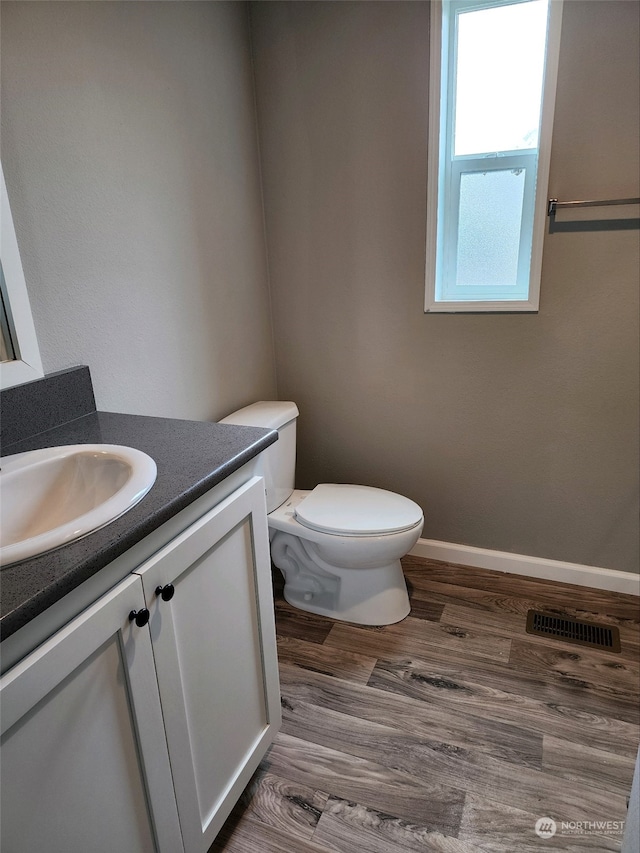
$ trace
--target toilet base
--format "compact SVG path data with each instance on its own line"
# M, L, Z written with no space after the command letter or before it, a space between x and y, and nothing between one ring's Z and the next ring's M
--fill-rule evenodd
M282 573L285 581L284 592L285 601L302 610L357 624L376 626L392 624L403 620L410 613L410 604L400 560L396 560L382 566L361 568L344 568L331 566L316 553L311 556L309 544L291 536L276 532L271 541L271 553L273 562Z
M286 582L283 592L285 600L293 606L301 610L356 624L375 626L390 625L401 621L410 614L410 605L405 583L404 590L400 589L388 590L381 594L339 610L316 603L312 600L305 600L298 590L288 590Z

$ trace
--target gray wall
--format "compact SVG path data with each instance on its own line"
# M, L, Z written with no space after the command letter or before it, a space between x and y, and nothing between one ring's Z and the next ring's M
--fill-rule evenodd
M91 367L99 408L137 413L203 419L216 418L255 399L273 396L275 385L247 10L243 3L114 2L2 2L2 159L45 370L49 372L83 362Z
M251 4L279 396L296 400L301 407L299 485L326 480L363 482L399 490L425 508L427 537L637 572L638 232L555 234L546 239L540 314L533 316L424 316L423 295L428 67L428 3L284 3ZM179 417L215 418L254 399L272 397L275 387L248 31L243 3L2 2L2 157L46 371L88 362L94 377L99 406L106 409ZM565 12L550 190L564 198L637 195L638 59L637 3L570 1Z
M548 234L544 254L540 312L536 315L423 315L429 4L423 2L251 3L252 28L279 396L297 401L301 410L298 477L301 488L323 481L363 482L399 491L421 503L426 515L424 537L638 572L638 231ZM565 2L550 192L563 199L638 195L638 7L634 2Z

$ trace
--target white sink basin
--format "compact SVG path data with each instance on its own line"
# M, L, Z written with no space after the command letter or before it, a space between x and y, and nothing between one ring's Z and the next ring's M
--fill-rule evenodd
M45 552L73 541L111 522L130 509L143 498L155 482L157 471L155 462L147 454L132 448L114 445L88 445L84 444L50 448L17 454L0 459L0 566L4 566Z

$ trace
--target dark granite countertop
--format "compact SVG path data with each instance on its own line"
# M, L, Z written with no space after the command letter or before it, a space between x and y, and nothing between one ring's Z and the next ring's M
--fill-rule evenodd
M140 503L108 525L74 542L35 558L2 568L0 575L0 636L5 639L114 560L238 469L277 439L277 432L259 428L93 411L62 425L49 429L23 441L13 442L4 448L5 455L52 446L87 443L125 445L144 451L156 461L158 471L156 482Z

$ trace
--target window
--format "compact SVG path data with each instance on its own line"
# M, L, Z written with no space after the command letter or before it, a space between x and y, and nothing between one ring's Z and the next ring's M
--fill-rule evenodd
M542 248L546 217L546 197L562 0L444 0L432 3L428 216L426 311L537 311Z

